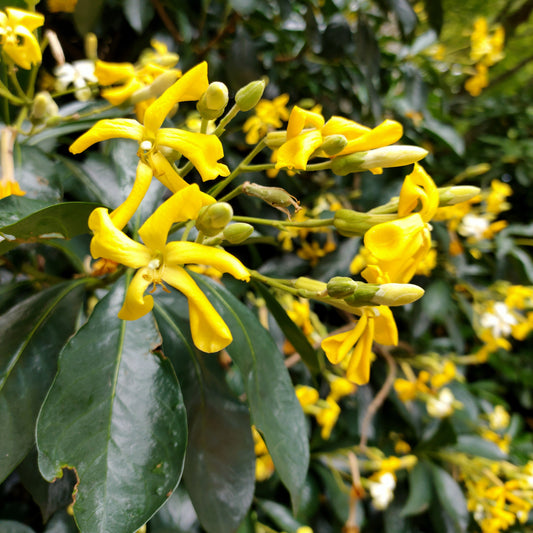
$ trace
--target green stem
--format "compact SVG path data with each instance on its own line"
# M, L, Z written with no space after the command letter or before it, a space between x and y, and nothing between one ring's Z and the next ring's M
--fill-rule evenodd
M235 104L226 115L221 119L214 132L214 136L215 135L219 137L223 134L225 130L225 126L239 113L239 109Z
M243 185L240 185L237 187L232 191L219 199L219 202L228 202L243 192Z
M292 281L286 280L274 279L263 275L258 272L253 270L249 270L250 276L254 279L262 282L270 286L290 293L296 296L299 296L298 290L292 286Z
M208 193L214 197L215 197L234 179L243 171L242 167L246 165L266 146L264 140L261 140L253 149L226 178L213 187Z
M246 165L242 165L240 169L244 172L262 172L268 170L274 169L276 164L272 163L265 163L267 164Z
M302 221L286 221L265 219L243 216L235 216L231 219L236 222L244 222L254 224L268 225L282 229L287 226L292 227L299 227L308 228L325 227L333 225L334 220L333 218L325 219L314 219Z

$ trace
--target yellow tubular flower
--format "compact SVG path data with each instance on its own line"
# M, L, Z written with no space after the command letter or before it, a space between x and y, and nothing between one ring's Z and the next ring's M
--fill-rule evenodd
M439 195L437 187L431 178L423 168L417 163L415 163L413 172L406 177L401 188L399 199L398 214L401 218L413 212L421 203L420 215L425 222L431 220L437 211L439 203Z
M232 334L223 320L183 266L189 264L202 264L211 266L223 273L229 273L238 279L249 281L248 271L240 261L224 250L190 242L166 242L167 236L173 223L195 218L202 207L215 201L208 195L201 192L195 183L179 191L166 201L148 218L138 232L144 244L134 241L116 227L105 208L96 208L89 217L89 226L94 234L91 244L91 253L94 258L100 257L112 260L137 270L127 291L125 301L118 317L125 320L135 320L150 312L153 306L153 299L151 295L143 295L150 285L156 286L165 282L182 292L188 298L192 338L196 346L204 352L216 352L227 346L232 340Z
M7 7L4 12L0 11L0 44L4 52L19 66L24 69L31 69L32 65L40 63L42 58L39 44L33 32L37 28L43 25L44 21L44 16L38 13L34 13Z
M372 344L374 340L384 345L396 345L398 341L398 334L396 325L390 309L385 306L379 306L375 308L364 308L362 316L353 329L329 337L323 340L321 346L330 362L335 365L351 354L346 368L346 378L357 385L363 385L369 381L372 352Z

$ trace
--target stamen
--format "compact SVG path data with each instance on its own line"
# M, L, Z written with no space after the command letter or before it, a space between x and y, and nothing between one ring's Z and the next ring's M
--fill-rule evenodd
M152 142L148 140L145 140L140 143L140 148L143 150L147 151L151 150L153 146Z

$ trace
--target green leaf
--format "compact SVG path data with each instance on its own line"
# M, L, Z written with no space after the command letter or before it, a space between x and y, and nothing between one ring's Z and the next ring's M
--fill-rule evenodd
M313 348L301 330L289 317L286 312L269 290L263 284L256 282L254 284L263 298L269 310L287 339L299 354L312 373L316 374L320 372L324 365L323 358L319 358L319 352Z
M154 14L154 10L150 1L148 0L124 0L124 13L129 23L137 33L142 33L153 18Z
M416 28L418 20L415 12L407 0L392 0L391 6L398 19L402 35L407 38L411 36Z
M165 504L149 522L149 529L150 533L200 533L200 525L194 507L188 494L180 484Z
M243 375L253 423L262 434L279 476L291 495L293 507L297 508L301 489L305 481L309 462L309 447L306 432L305 417L295 394L291 380L281 354L272 338L249 309L220 285L202 276L193 274L195 279L230 328L234 340L226 349L229 354Z
M40 470L45 479L51 480L62 475L62 467L75 468L79 481L73 513L82 532L97 532L130 533L143 525L166 500L177 485L182 473L186 443L186 416L179 384L169 361L153 353L161 341L152 316L148 315L132 323L116 318L124 300L126 279L121 279L96 306L85 325L72 337L60 355L58 373L40 412L37 425L37 440Z
M0 531L3 533L35 533L33 529L26 525L16 521L6 520L0 520Z
M257 499L256 503L259 509L265 513L276 525L278 527L285 532L290 533L297 533L297 530L305 525L294 518L290 510L285 506L274 501L261 499Z
M89 232L87 222L89 215L99 204L82 202L68 202L45 207L8 225L0 224L0 255L23 243L38 242L46 243L49 239L68 239L81 234ZM27 202L33 201L20 198L16 204L22 204L22 212L28 209ZM7 206L12 218L14 214L13 204ZM8 197L4 200L0 200L0 210L3 210L3 202L12 198Z
M63 346L75 329L76 321L82 301L81 294L81 280L55 286L30 297L17 304L0 317L0 331L4 332L0 354L0 426L3 435L0 441L0 481L6 478L17 465L26 455L34 444L35 422L43 400L56 372L58 356Z
M424 432L419 443L416 448L417 452L429 450L431 451L455 444L457 440L457 436L453 426L447 418L440 420L433 420L424 428Z
M441 506L453 523L455 533L461 533L467 531L469 515L464 494L460 486L448 472L434 464L429 463L430 470L436 494Z
M507 454L502 451L496 444L476 435L459 435L457 439L457 443L453 446L449 448L452 451L460 453L465 453L471 455L485 458L496 461L500 461L507 458Z
M338 470L323 466L317 462L313 462L312 467L313 471L317 472L324 486L328 504L332 507L334 513L340 523L344 524L348 519L350 508L350 488L343 480ZM358 508L358 517L361 516Z
M186 311L186 300L181 294L174 292L158 298L155 314L163 339L163 351L173 364L182 386L189 421L189 438L184 471L184 481L201 523L209 533L224 533L235 530L248 511L253 498L255 479L255 455L248 409L231 395L222 375L216 375L218 364L213 356L199 352L193 344L188 323L182 316Z
M432 483L431 474L425 462L419 461L409 472L409 496L401 512L402 517L421 514L428 509L431 502L432 494Z

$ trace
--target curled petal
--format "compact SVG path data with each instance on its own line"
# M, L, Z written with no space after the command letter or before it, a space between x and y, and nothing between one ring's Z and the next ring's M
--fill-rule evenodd
M36 38L29 29L22 25L18 25L11 31L15 34L12 39L7 40L3 44L3 49L7 55L9 55L18 66L25 69L31 69L32 65L40 63L42 58L39 44Z
M366 151L377 148L387 146L396 142L403 136L403 128L401 124L392 120L386 120L380 124L380 125L352 140L349 140L347 145L339 155L343 155L362 151Z
M419 214L415 213L406 217L391 221L378 224L367 231L364 237L364 243L366 248L379 260L392 260L408 256L412 256L421 244L421 233L425 227L425 223Z
M386 306L379 306L374 310L378 313L373 320L375 324L374 340L381 344L389 346L398 344L398 332L392 311Z
M122 229L129 221L137 209L148 190L152 179L152 169L141 161L138 162L136 173L136 177L131 191L126 200L109 215L114 224L118 229Z
M207 63L203 62L189 70L150 105L146 110L144 116L144 124L150 135L154 136L161 126L169 113L177 103L187 101L194 101L199 100L202 95L207 89L209 85L207 73Z
M142 88L143 84L136 78L132 78L120 86L103 89L101 93L102 97L113 105L118 106L124 102L138 90Z
M29 31L33 31L44 24L44 17L42 14L18 9L10 7L8 7L4 10L8 14L9 24L11 27L20 26L26 27Z
M419 201L421 205L420 215L425 222L429 221L434 216L439 204L439 194L436 186L432 179L423 168L419 164L415 163L413 172L406 176L400 192L398 210L398 214L401 218L414 211L417 208Z
M372 346L374 334L374 319L370 318L364 332L355 347L350 358L346 371L346 378L350 381L358 385L363 385L369 382L370 374L370 370L372 355Z
M154 175L160 182L174 193L188 186L188 184L178 173L171 164L161 152L155 151L149 155L148 159L153 171Z
M371 129L358 123L340 116L333 116L326 122L321 131L324 137L331 135L340 134L345 136L349 140L355 139L371 131Z
M228 273L237 279L242 280L249 281L250 275L246 268L236 257L222 249L191 242L179 241L174 241L167 244L165 256L165 262L170 265L177 264L187 265L188 264L199 264L211 266L223 273Z
M194 343L201 351L209 353L220 351L231 343L232 339L231 333L227 325L189 274L181 267L178 266L174 267L166 267L162 279L184 294L188 298L191 332Z
M118 263L134 268L139 268L148 264L152 258L152 254L148 248L142 244L131 239L114 225L110 217L106 208L97 208L90 214L88 222L89 227L94 233L90 246L91 254L95 259L101 257L106 259L110 259Z
M285 142L279 149L277 153L277 157L276 168L283 168L305 170L308 160L312 153L322 145L322 134L317 130L313 130L301 134Z
M133 64L129 63L122 63L106 62L98 60L95 63L95 67L94 74L100 84L106 86L121 82L125 82L130 79L135 77L135 68Z
M147 246L154 250L158 250L162 252L166 244L168 233L171 227L175 222L184 221L196 218L201 208L205 205L209 205L215 202L214 198L205 193L201 192L197 184L192 184L178 191L157 208L155 212L148 218L139 230L139 234ZM181 264L184 262L177 261Z
M291 139L299 135L306 126L312 126L319 129L324 125L324 117L320 114L305 110L297 106L294 106L290 114L287 129L287 139Z
M77 154L82 152L95 143L114 138L127 138L141 142L143 137L144 129L140 123L132 119L105 119L99 121L86 132L82 135L69 147L70 153Z
M141 268L135 274L126 292L125 300L121 309L118 314L118 318L125 320L135 320L142 317L152 310L153 306L153 297L149 295L144 296L144 292L153 281L153 270L149 268Z
M221 176L225 176L229 175L229 170L227 166L218 162L224 155L223 148L219 138L214 135L210 135L177 129L164 128L157 131L156 142L159 144L170 147L181 153L193 164L200 174L203 181L211 180Z
M367 325L368 318L364 313L353 329L328 337L322 341L321 346L325 353L329 361L333 364L337 364L345 358L359 340Z

